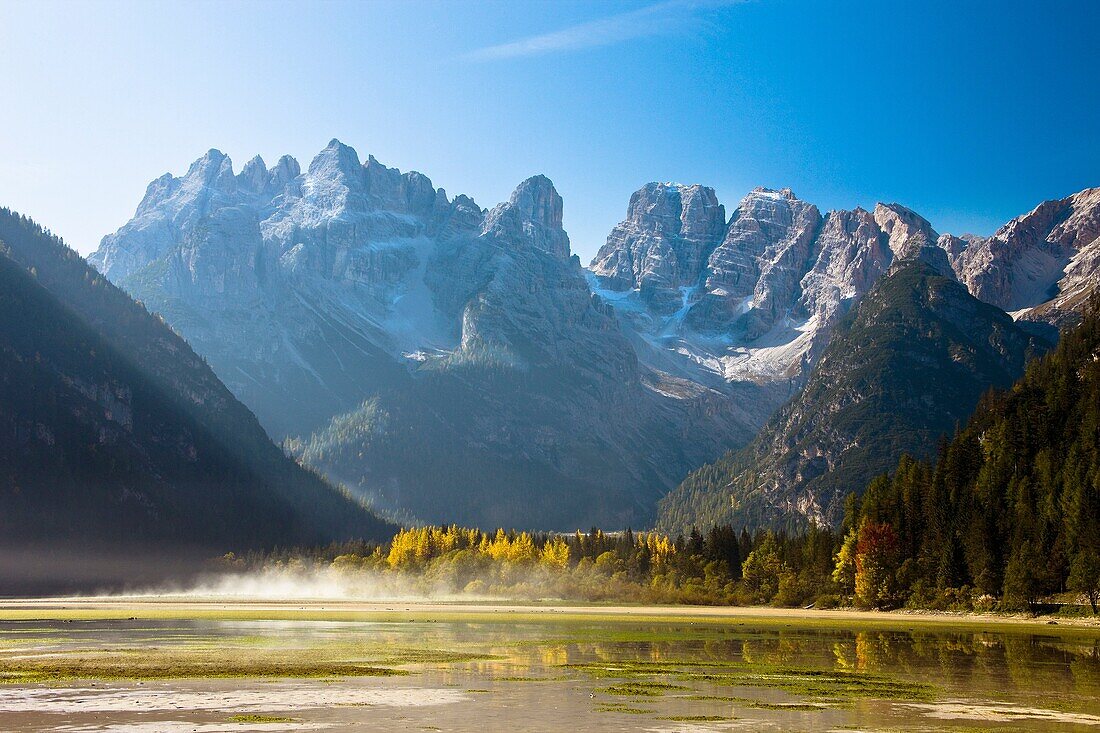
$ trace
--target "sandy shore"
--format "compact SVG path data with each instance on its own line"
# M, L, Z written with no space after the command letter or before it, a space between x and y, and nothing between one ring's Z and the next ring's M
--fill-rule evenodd
M299 599L285 600L200 597L164 595L63 598L0 599L0 619L128 618L132 617L265 618L315 620L483 620L489 618L582 619L677 621L715 623L759 623L769 625L813 625L872 627L911 627L916 626L1013 628L1052 631L1059 627L1100 634L1100 618L1035 618L1027 615L949 613L925 611L874 611L668 605L614 605L477 601Z

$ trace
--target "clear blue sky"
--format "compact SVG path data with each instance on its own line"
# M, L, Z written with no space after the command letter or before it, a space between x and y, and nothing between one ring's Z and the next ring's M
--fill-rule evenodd
M517 182L540 171L552 178L565 199L566 223L575 249L586 262L624 213L630 193L650 179L714 185L729 212L752 186L787 187L826 210L897 200L926 215L940 231L990 233L997 225L1041 201L1100 184L1100 2L852 2L828 0L617 2L96 3L0 1L0 204L29 213L85 253L130 217L148 182L168 170L178 174L211 146L230 154L238 167L257 152L271 164L282 153L294 154L304 164L333 137L402 170L421 170L451 194L465 192L487 207L506 197Z

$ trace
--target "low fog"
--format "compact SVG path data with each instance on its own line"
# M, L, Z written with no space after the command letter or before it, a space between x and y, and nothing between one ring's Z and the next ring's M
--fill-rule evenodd
M186 582L169 582L125 592L126 596L168 597L185 599L286 600L438 601L451 600L483 600L491 598L487 594L458 591L441 582L433 582L423 577L400 573L383 573L367 570L346 570L327 565L311 566L299 564L286 567L267 567L251 571L205 573Z

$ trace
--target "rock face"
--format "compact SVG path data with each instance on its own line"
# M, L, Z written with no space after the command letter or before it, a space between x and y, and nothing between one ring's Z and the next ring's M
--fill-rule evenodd
M660 528L672 532L719 523L752 526L790 527L835 524L841 519L846 494L863 489L876 476L894 469L901 454L922 456L973 411L982 393L992 387L1008 387L1022 372L1026 359L1044 347L1002 311L973 297L960 284L917 256L897 263L865 295L850 318L843 320L800 394L776 413L751 445L693 473L661 503Z
M898 204L878 205L873 214L861 209L821 213L817 207L799 199L789 190L756 189L743 199L724 228L718 221L722 210L710 188L649 184L633 195L626 220L615 228L591 266L593 288L613 305L636 340L651 347L638 350L644 360L692 380L758 384L768 395L786 395L804 379L836 324L899 256L909 257L918 251L950 273L950 261L937 245L937 236L926 221ZM706 206L681 207L689 192L692 201L708 202ZM688 240L683 231L703 233Z
M724 332L732 329L750 341L768 332L797 297L796 291L821 220L820 211L811 204L798 200L789 189L778 191L756 189L746 197L736 211L723 241L708 258L703 291L689 313L686 322L704 332Z
M1073 314L1097 285L1100 254L1100 187L1085 190L1064 199L1044 202L1030 212L1009 222L989 238L971 238L953 262L959 277L973 294L985 301L1029 319L1044 320L1060 324L1073 319Z
M1096 286L1100 261L1100 189L1090 189L1059 201L1050 201L1010 223L991 238L939 235L922 216L899 204L877 204L873 210L832 211L822 215L816 207L797 198L790 190L755 189L741 201L723 230L715 213L722 211L711 188L650 183L633 195L625 220L616 227L590 266L592 288L612 304L637 344L642 360L696 381L753 382L776 395L776 385L802 385L838 322L895 262L919 259L945 277L957 279L975 296L1027 320L1063 325L1073 320L1082 301ZM706 203L683 206L685 201Z
M302 171L287 157L269 170L256 158L237 175L226 157L212 150L181 176L155 180L132 221L104 239L91 261L106 275L157 311L189 340L269 430L315 467L386 509L430 521L563 529L591 525L618 526L651 522L656 501L693 466L718 456L727 445L745 443L767 414L725 399L736 388L685 379L643 363L609 305L591 292L562 225L563 201L544 175L523 181L507 201L486 212L464 195L451 199L421 174L392 170L334 140ZM677 241L698 238L693 225L678 228ZM710 226L720 231L725 220L719 206Z
M668 314L681 307L680 288L695 286L705 262L724 235L726 228L725 211L712 189L697 185L690 186L668 183L650 183L632 195L626 220L615 227L591 264L591 270L606 280L609 288L620 291L638 288L644 301L657 312Z

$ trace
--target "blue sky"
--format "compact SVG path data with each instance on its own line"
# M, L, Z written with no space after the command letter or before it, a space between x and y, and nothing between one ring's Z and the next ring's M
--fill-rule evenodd
M85 253L131 216L149 181L168 170L178 174L211 146L230 154L238 167L257 152L270 163L287 152L304 164L334 136L391 166L422 171L452 195L463 191L487 207L507 197L516 183L535 172L551 176L565 200L565 223L574 247L586 262L623 215L631 192L649 180L672 180L713 185L729 212L753 186L787 187L825 209L871 206L878 200L901 202L923 214L941 231L986 233L1042 200L1100 184L1100 61L1095 33L1100 24L1100 2L847 2L843 0L793 0L622 2L91 3L0 2L0 203L31 215Z

